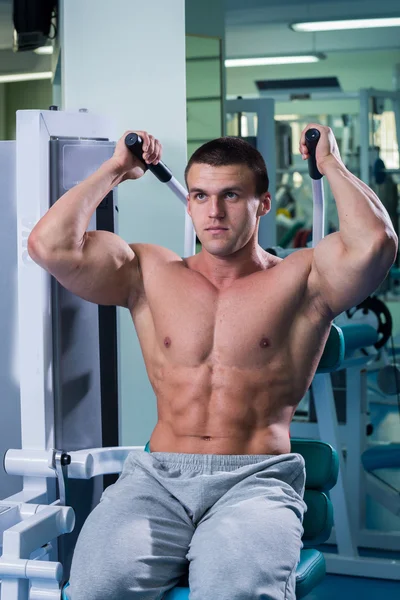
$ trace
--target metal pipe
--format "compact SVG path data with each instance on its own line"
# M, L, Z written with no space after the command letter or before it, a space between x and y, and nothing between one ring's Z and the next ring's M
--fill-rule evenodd
M312 242L312 247L315 247L324 236L324 194L322 176L317 167L316 158L316 147L320 138L320 133L318 129L313 128L306 131L305 137L306 145L310 155L308 161L309 173L312 180L313 202L313 219Z

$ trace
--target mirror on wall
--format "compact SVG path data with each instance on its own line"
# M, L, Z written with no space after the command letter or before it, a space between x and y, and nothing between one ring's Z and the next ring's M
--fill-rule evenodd
M223 108L222 43L220 38L192 35L186 35L186 42L187 120L187 136L188 158L192 155L195 150L207 141L214 139L223 135Z
M186 35L186 78L187 100L187 149L188 159L193 154L195 150L208 141L222 136L224 129L223 84L223 72L222 43L221 38L192 35ZM196 243L196 252L201 251L201 244L197 238Z

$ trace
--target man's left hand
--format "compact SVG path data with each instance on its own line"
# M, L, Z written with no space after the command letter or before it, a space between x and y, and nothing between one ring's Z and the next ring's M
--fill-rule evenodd
M316 153L315 153L318 170L324 175L325 174L324 169L329 163L335 163L344 166L337 144L336 140L331 128L314 123L306 126L301 135L300 143L299 147L303 160L307 160L310 156L310 155L305 142L305 134L307 130L314 128L320 131L320 138L316 146Z

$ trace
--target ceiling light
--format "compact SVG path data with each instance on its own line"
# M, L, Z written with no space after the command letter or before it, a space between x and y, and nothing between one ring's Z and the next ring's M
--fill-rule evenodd
M290 64L309 63L313 63L317 62L322 58L326 58L320 54L314 55L281 56L269 57L239 58L241 59L225 59L225 67L242 67L253 66L276 65Z
M342 30L387 27L396 27L400 26L400 17L395 18L385 18L363 19L339 20L329 21L307 22L294 23L289 26L296 32L308 32L327 31Z
M0 83L6 83L35 80L51 79L53 75L51 71L49 72L26 73L12 74L0 75Z
M296 120L296 122L299 118L299 115L295 114L282 114L278 115L275 115L275 120L279 121L283 120L284 121L291 121Z
M35 49L34 51L36 54L43 55L49 55L53 54L53 46L51 45L46 45Z

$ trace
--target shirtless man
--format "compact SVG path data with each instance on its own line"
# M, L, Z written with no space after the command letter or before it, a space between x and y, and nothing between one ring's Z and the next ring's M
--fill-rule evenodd
M345 168L331 129L312 123L302 132L300 152L306 160L305 130L314 126L322 133L316 151L317 168L328 178L338 208L340 231L325 237L314 249L299 250L283 260L267 253L257 244L259 219L272 209L265 164L260 154L242 140L223 138L207 144L195 152L187 167L188 209L203 250L184 260L170 250L153 244L128 244L115 234L102 231L86 232L91 216L107 193L124 180L141 178L146 169L125 147L125 134L117 144L114 155L86 180L67 192L41 219L30 235L28 249L32 258L72 292L93 303L126 307L131 313L157 401L158 421L150 440L150 453L130 453L119 481L104 492L101 502L87 519L79 537L72 566L70 596L74 600L154 600L176 584L189 565L190 600L295 599L295 571L301 546L304 480L304 460L291 452L289 429L295 409L309 387L317 367L334 317L366 298L383 281L396 257L398 241L388 214L374 192ZM157 164L161 156L161 143L142 130L145 163Z

